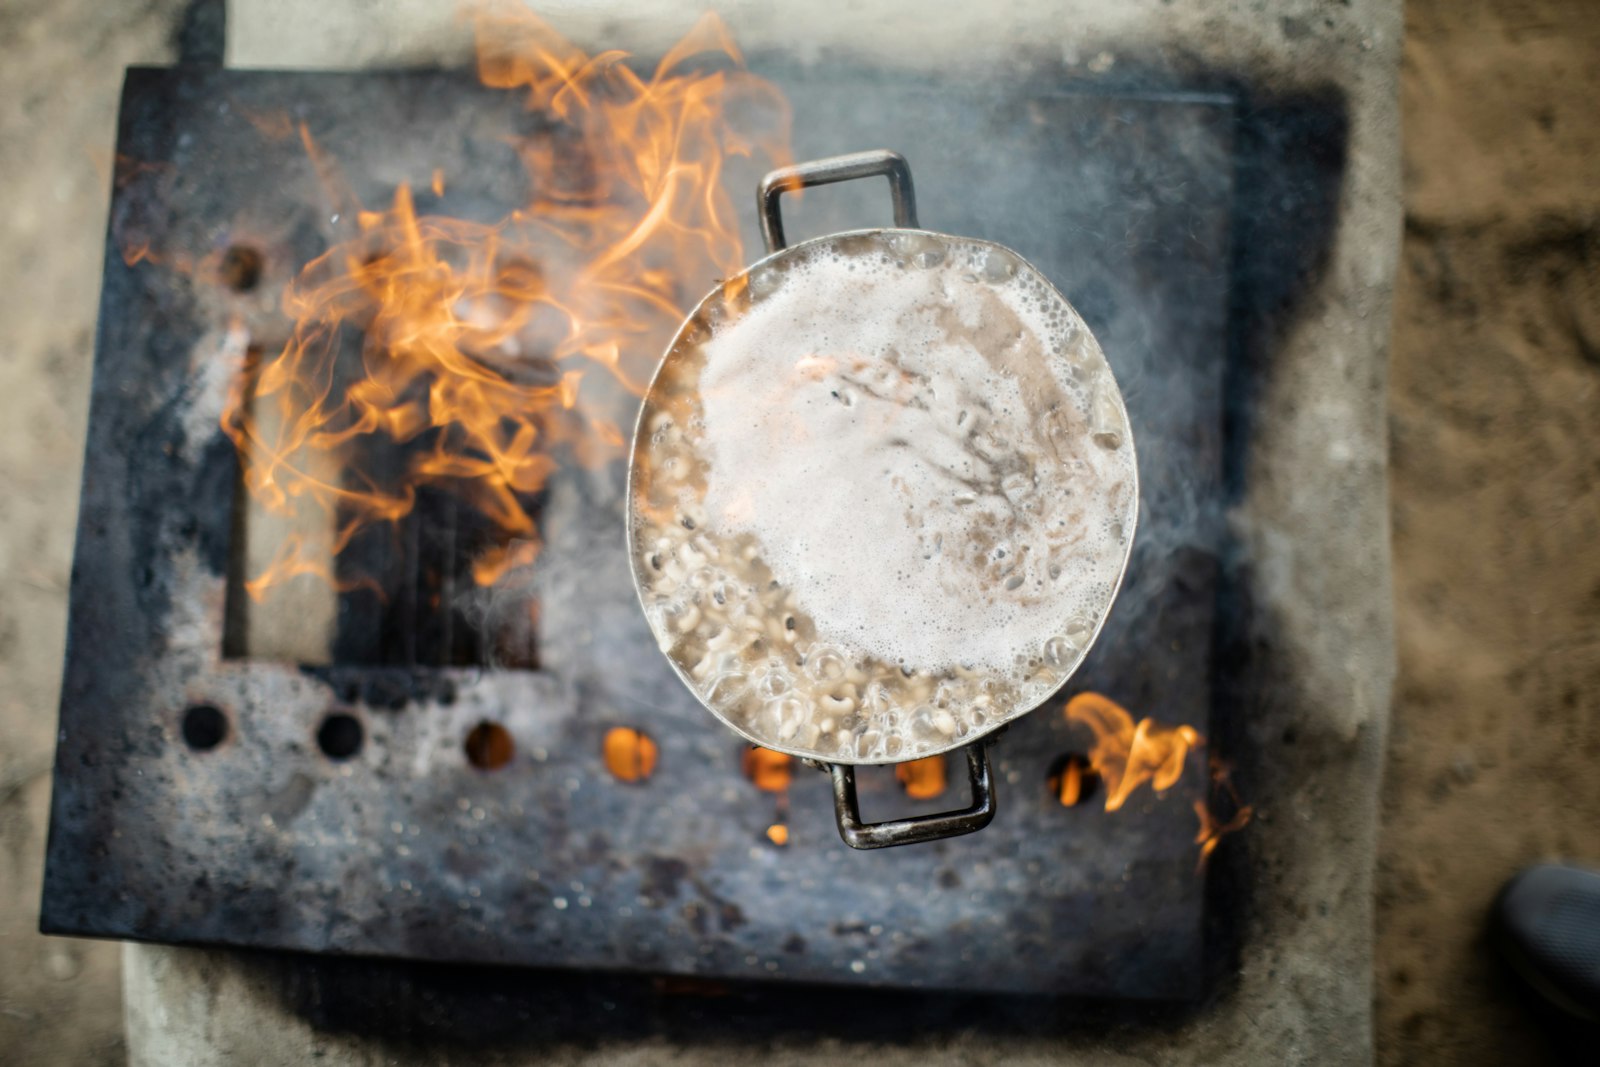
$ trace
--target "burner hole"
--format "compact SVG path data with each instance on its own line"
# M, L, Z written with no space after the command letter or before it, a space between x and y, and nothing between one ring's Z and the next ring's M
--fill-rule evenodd
M946 761L942 754L896 764L894 768L896 777L908 797L915 800L928 800L940 796L947 787Z
M602 744L602 758L607 770L620 781L631 783L643 782L653 775L659 756L658 746L650 736L641 731L626 727L612 727L604 736Z
M349 713L335 712L326 717L319 728L316 737L318 746L324 755L335 761L347 760L357 754L362 747L364 731L360 721Z
M217 707L207 704L200 704L186 708L181 725L182 738L191 749L198 752L209 751L216 748L228 737L229 725L226 715Z
M1048 783L1052 795L1063 807L1073 807L1082 804L1092 797L1101 777L1092 767L1087 757L1079 753L1069 753L1057 758L1051 765L1048 774Z
M743 774L759 789L768 792L781 793L787 790L791 784L793 759L789 755L756 746L750 746L744 753L741 761Z
M219 269L223 282L232 290L242 293L254 290L259 283L264 269L264 257L260 251L248 245L237 244L229 247L224 254Z
M514 753L514 746L510 733L500 724L488 721L481 721L469 731L464 743L464 751L469 763L480 770L489 771L499 770L510 762Z

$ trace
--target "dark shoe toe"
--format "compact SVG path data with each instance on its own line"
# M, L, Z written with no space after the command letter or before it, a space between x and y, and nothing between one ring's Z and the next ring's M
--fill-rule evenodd
M1592 1020L1600 1020L1600 873L1572 867L1550 864L1531 867L1518 874L1503 888L1493 907L1491 923L1495 944L1518 974L1546 999L1567 1012Z

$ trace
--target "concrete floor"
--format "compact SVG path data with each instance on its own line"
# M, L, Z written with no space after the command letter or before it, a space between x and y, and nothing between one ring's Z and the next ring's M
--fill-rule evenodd
M1378 892L1377 1052L1381 1063L1502 1063L1554 1058L1542 1024L1508 993L1476 931L1496 885L1524 861L1557 853L1600 862L1600 727L1594 683L1600 680L1600 500L1593 488L1600 443L1592 428L1600 363L1600 199L1592 176L1597 138L1592 102L1600 85L1600 34L1584 3L1419 0L1408 7L1403 99L1408 213L1396 317L1391 416L1396 588L1401 666L1385 795ZM38 937L34 932L55 713L117 90L126 63L169 61L181 5L168 0L120 7L77 0L13 0L0 10L0 205L0 273L0 859L0 1049L17 1064L117 1064L124 1060L117 946Z
M108 1064L124 1062L117 945L42 938L35 932L71 561L117 102L123 68L130 63L169 61L174 53L170 41L182 4L168 1L124 5L81 0L7 0L0 10L0 240L5 253L0 264L0 1051L0 1060L17 1064Z

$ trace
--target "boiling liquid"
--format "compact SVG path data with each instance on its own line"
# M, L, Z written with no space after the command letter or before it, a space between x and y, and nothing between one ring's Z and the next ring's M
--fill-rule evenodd
M708 305L679 339L646 408L635 482L635 562L652 627L701 697L759 742L826 757L879 761L914 757L1026 710L1059 686L1086 652L1120 580L1136 515L1136 474L1122 404L1098 347L1079 317L1036 271L996 246L904 232L833 239L752 271L747 290Z

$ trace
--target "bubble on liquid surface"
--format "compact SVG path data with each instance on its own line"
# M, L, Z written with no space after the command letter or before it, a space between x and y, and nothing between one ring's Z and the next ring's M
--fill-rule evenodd
M808 657L806 667L808 674L819 682L837 682L844 677L847 667L842 655L830 648L822 648L813 651Z
M1124 436L1124 420L1121 403L1113 387L1097 381L1091 407L1091 435L1096 444L1107 450L1120 449Z
M982 260L981 275L983 279L991 283L999 283L1011 279L1017 272L1018 262L1016 257L1007 251L995 248L984 253Z
M774 266L768 265L756 269L749 275L749 288L752 295L758 298L767 296L777 291L783 281L783 273Z
M765 700L774 700L790 692L794 686L790 672L781 661L769 661L757 677L755 685L756 692Z
M893 711L895 707L894 695L886 685L880 682L875 682L868 686L863 696L861 707L870 714L881 716Z
M1045 663L1051 667L1059 670L1069 666L1076 657L1078 648L1072 641L1065 637L1057 635L1052 637L1045 643L1043 653Z
M757 724L763 733L782 742L787 742L794 738L803 725L812 718L813 708L810 702L791 694L779 698L765 706Z
M749 676L737 671L728 671L714 676L706 687L705 694L707 699L718 705L730 705L746 694L750 687Z

